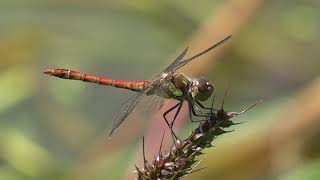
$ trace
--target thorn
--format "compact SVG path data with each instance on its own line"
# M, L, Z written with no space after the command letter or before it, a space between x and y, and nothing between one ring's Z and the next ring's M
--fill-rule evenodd
M215 98L215 94L214 92L213 97L210 109L211 109L211 113L214 113L212 112Z
M236 131L234 130L230 130L226 131L225 129L225 133L228 133Z
M232 112L228 113L228 116L230 116L230 118L240 115L246 112L254 107L258 104L262 102L261 98L260 100L256 102L252 105L245 109L240 112Z
M260 100L254 103L254 104L240 112L239 114L245 113L246 112L251 109L258 104L262 102L261 98Z
M227 95L229 88L229 86L228 86L225 92L222 102L221 106L221 110L224 110L224 105L225 99Z
M146 161L145 154L145 146L144 142L145 144L144 135L143 137L142 143L143 147L143 158L144 166Z
M139 176L141 176L142 171L138 168L136 164L134 164L136 170L134 170L134 174L135 173Z
M188 175L202 170L208 168L206 167L202 167L204 168L195 169L197 170L191 170L189 173L188 171Z
M134 165L137 171L140 171L137 165L135 163Z
M238 122L236 123L232 122L232 125L239 125L245 123L247 121L241 121L243 122Z
M201 162L202 164L203 159L201 159L192 167L195 168L199 165L200 165Z
M174 132L172 128L170 128L171 132L171 135L175 145L177 147L176 141L179 140L179 139Z
M217 136L221 135L222 134L230 132L228 131L227 131L219 127L218 127L214 130L214 134Z
M163 143L165 132L165 130L164 130L161 141L159 150L158 155L158 157L161 153Z

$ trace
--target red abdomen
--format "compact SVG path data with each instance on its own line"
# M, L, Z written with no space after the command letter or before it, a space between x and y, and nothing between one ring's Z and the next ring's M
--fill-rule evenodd
M58 77L58 78L76 80L80 80L86 82L97 83L97 84L113 86L119 88L123 88L128 89L134 91L141 91L145 89L150 85L150 81L145 80L141 81L134 81L116 80L104 77L100 77L95 75L92 75L75 71L68 69L48 69L43 72L47 74Z

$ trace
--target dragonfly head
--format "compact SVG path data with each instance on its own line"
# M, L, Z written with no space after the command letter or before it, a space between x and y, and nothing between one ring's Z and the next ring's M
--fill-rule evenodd
M212 94L214 90L214 88L213 83L208 80L208 79L204 77L200 77L193 80L191 86L191 93L192 95L196 100L203 101L207 100Z

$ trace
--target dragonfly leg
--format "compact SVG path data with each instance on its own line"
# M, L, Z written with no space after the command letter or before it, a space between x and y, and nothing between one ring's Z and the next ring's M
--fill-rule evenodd
M173 125L173 123L169 123L169 122L166 117L168 113L169 113L175 109L178 108L179 112L181 108L181 107L179 109L179 105L180 107L182 103L183 102L178 102L178 103L163 113L163 118L165 119L166 123L170 129L172 134L173 134L176 139L177 137L173 131L172 127ZM175 118L176 118L177 114L176 112Z
M175 109L180 106L181 102L178 103L163 113L163 116L169 128L173 128L172 127L166 117L168 113L169 113Z
M195 99L195 103L203 109L210 110L218 111L216 109L212 108L205 107L202 103Z
M202 122L207 120L193 120L192 116L199 117L206 117L208 116L204 115L197 114L194 108L194 103L193 105L192 101L188 101L189 111L190 121L193 122Z
M178 105L179 103L178 108L176 112L173 120L170 124L170 127L173 128L174 123L183 105L183 101L182 101L178 103Z

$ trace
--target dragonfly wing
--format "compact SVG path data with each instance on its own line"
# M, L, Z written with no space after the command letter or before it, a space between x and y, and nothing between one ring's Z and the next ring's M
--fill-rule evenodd
M133 94L124 105L123 108L114 119L113 122L112 128L109 134L110 137L114 132L124 121L136 106L142 99L143 97L143 92L138 92L134 94Z
M175 67L180 64L180 62L184 57L186 54L188 50L188 46L187 48L185 48L173 62L162 71L163 72L167 72L174 68Z
M178 61L180 62L171 69L169 70L177 70L179 69L193 60L199 57L204 54L205 54L213 49L214 49L219 46L221 45L229 39L230 39L232 35L230 35L228 36L217 43L213 45L205 50L189 58L182 61Z
M164 99L161 97L154 95L150 96L148 96L144 98L143 99L141 103L144 107L143 109L147 109L149 111L147 112L153 113L159 111L162 107L164 103Z
M126 120L129 115L135 108L136 107L144 104L145 99L148 99L149 96L145 95L150 91L151 91L153 87L152 86L142 91L136 93L129 97L126 103L125 102L121 111L119 111L118 115L114 118L112 128L109 134L110 137L118 127ZM152 98L153 96L149 97Z

